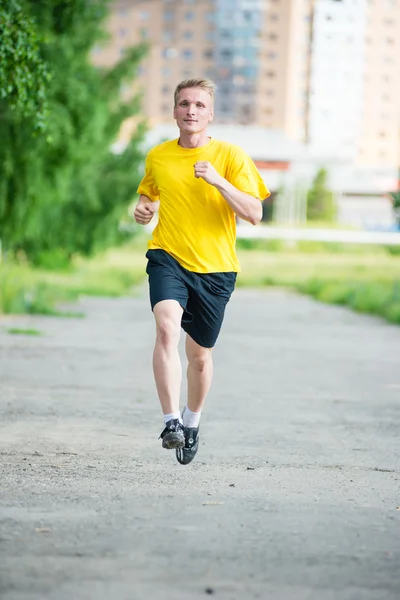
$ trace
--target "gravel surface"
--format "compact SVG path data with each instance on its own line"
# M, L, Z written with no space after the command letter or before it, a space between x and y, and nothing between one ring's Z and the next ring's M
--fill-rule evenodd
M154 327L146 293L128 299L85 299L72 308L85 312L86 318L2 317L0 325L0 600L196 600L213 596L219 600L399 600L400 587L400 327L280 291L266 292L237 290L228 308L224 329L214 353L215 381L202 418L200 449L194 463L185 467L178 464L172 451L164 451L158 438L163 425L151 369ZM10 334L10 328L38 329L40 336Z

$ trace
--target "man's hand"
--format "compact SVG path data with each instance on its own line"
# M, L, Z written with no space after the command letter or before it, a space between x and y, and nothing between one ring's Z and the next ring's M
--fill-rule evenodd
M158 207L153 205L158 203L155 203L150 201L148 202L141 202L137 205L133 214L134 218L138 224L147 225L152 219Z
M197 162L194 166L194 173L196 178L202 178L208 183L215 186L216 184L220 183L223 178L221 176L210 162L205 161L203 162Z

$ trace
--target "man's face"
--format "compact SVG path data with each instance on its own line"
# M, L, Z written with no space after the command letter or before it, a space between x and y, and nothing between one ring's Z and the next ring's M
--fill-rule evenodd
M211 98L207 91L200 88L188 88L180 91L178 97L177 103L174 109L174 117L181 132L189 134L199 133L205 130L208 124L212 121L214 114Z

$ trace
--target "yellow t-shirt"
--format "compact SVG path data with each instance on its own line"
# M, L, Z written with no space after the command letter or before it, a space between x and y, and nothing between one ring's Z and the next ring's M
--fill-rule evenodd
M252 160L240 147L212 139L204 146L190 149L181 147L177 139L163 143L151 149L146 158L145 175L138 188L138 194L146 195L153 201L160 201L158 223L154 230L152 239L149 243L149 249L163 249L176 259L187 270L200 273L239 271L240 268L235 249L236 235L236 224L235 213L217 189L203 180L194 176L194 164L199 161L209 161L219 173L238 189L262 200L266 199L270 194Z

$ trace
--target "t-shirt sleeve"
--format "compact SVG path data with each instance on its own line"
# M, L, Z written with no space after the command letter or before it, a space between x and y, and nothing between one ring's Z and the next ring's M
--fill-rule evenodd
M147 155L145 163L145 172L144 176L139 185L137 192L139 195L142 194L148 196L150 200L155 202L159 200L159 191L153 176L151 156Z
M263 200L269 197L271 193L266 186L262 178L253 161L244 151L237 147L233 147L231 151L229 165L227 171L226 179L239 190L262 200Z

